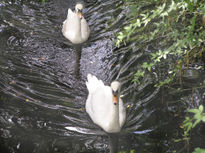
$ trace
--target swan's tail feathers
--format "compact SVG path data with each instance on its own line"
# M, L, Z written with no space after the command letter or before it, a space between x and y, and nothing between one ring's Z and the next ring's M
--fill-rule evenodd
M102 80L98 80L97 77L91 74L88 74L87 76L87 80L86 85L89 92L90 93L94 93L97 88L101 86L104 86L104 82L103 84Z

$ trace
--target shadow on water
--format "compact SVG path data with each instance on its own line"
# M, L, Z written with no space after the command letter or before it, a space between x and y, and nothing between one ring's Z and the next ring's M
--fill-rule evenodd
M67 9L74 6L75 1L71 0L67 1L58 0L54 1L47 1L43 3L37 1L3 0L0 3L0 120L0 146L1 152L16 153L20 152L25 153L31 152L36 153L68 153L79 152L83 153L88 152L111 152L136 150L134 152L151 152L155 153L166 152L172 152L174 144L172 139L177 136L183 113L182 109L192 100L192 90L184 92L173 92L169 90L154 87L155 81L159 79L161 75L166 75L167 65L161 65L155 72L146 74L142 84L132 83L133 76L141 63L147 60L147 52L157 49L151 44L142 49L137 48L138 45L132 42L126 46L117 49L113 43L114 33L120 31L119 26L126 25L125 19L127 12L121 9L123 2L119 0L109 1L95 0L97 1L85 1L85 9L84 13L91 30L91 34L89 40L82 46L73 46L67 43L67 40L61 35L61 26L67 15ZM85 110L85 103L88 93L85 85L86 77L88 73L94 74L108 86L112 80L118 79L121 82L123 98L127 113L127 119L124 127L119 135L108 135L91 121ZM204 101L203 91L196 89L194 93L198 101ZM189 79L186 82L186 88L191 89L197 82ZM200 74L195 77L199 83L204 81L198 77L205 74ZM202 137L199 142L205 142Z
M80 62L82 49L82 45L76 45L75 48L75 60L76 58L75 62L76 60L75 66L74 73L76 77L79 77L80 69Z

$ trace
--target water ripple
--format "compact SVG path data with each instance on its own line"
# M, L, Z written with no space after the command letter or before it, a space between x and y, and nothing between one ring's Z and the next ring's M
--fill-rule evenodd
M91 29L91 35L87 43L83 45L80 63L80 77L74 76L76 50L74 46L67 42L61 33L61 25L66 16L67 8L72 6L67 1L49 2L45 5L35 2L22 2L22 4L4 1L0 3L1 12L0 21L0 36L1 40L0 53L2 56L0 58L0 90L2 102L1 107L0 123L1 123L0 129L3 138L12 138L16 133L15 131L25 131L25 134L36 134L35 138L39 140L38 136L43 132L47 135L67 136L69 140L73 136L81 135L79 136L89 135L92 137L105 135L102 129L95 125L93 123L85 111L85 103L88 93L85 84L86 77L88 73L92 73L102 80L108 85L113 80L117 79L122 82L122 89L123 99L127 108L127 120L122 132L135 133L152 114L154 112L145 108L157 95L161 89L154 87L153 80L157 77L150 74L146 75L142 84L133 83L133 76L139 67L138 65L146 58L146 54L136 48L137 44L131 44L126 47L116 48L113 41L115 32L119 31L119 25L126 16L126 12L122 11L119 6L123 3L118 0L105 2L100 0L98 1L86 3L85 18L87 19ZM85 143L88 146L93 143L86 139ZM95 145L100 146L99 141L96 140ZM121 26L128 24L124 21ZM6 127L8 124L10 128ZM145 130L144 133L149 132Z

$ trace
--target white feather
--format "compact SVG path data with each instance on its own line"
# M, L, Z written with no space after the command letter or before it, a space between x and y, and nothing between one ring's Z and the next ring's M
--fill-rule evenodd
M74 12L70 9L68 9L67 19L63 22L62 32L64 36L74 44L80 44L86 41L89 37L90 33L90 29L87 22L84 18L85 17L80 18L77 14L76 15L77 9L82 5L78 4L76 6L76 11Z
M105 86L103 82L99 80L94 76L88 73L86 85L89 92L88 97L86 103L86 111L89 115L95 124L99 125L104 130L109 133L115 133L120 131L125 122L126 117L126 113L125 109L123 105L123 101L118 96L119 100L119 104L115 105L113 103L113 99L112 90L110 86Z

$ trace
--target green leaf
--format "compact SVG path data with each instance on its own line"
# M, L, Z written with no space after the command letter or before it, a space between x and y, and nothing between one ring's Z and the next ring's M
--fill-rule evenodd
M188 111L188 112L195 113L199 113L201 112L197 109L191 109L189 110Z
M205 149L201 148L198 147L197 149L196 147L193 153L205 153Z
M172 2L168 10L168 12L170 12L174 10L176 10L177 6L175 2L172 0Z
M136 151L134 150L130 150L130 153L134 153Z
M204 122L205 122L205 115L203 115L204 116L200 119Z
M168 12L164 12L159 15L162 17L168 16Z
M189 123L189 125L188 123L186 127L185 125L185 132L184 130L185 135L188 135L188 133L191 129L192 127L192 123Z
M192 122L186 122L188 123L184 124L184 126L187 130L188 128L189 127L191 126L191 128L193 124L192 123Z
M131 29L130 26L127 26L123 28L126 30L130 30Z
M196 113L193 118L196 120L201 118L201 114L200 113Z
M203 110L203 105L200 105L199 108L199 109L202 114Z
M199 122L200 124L201 119L198 119L194 122L193 127L194 128Z

